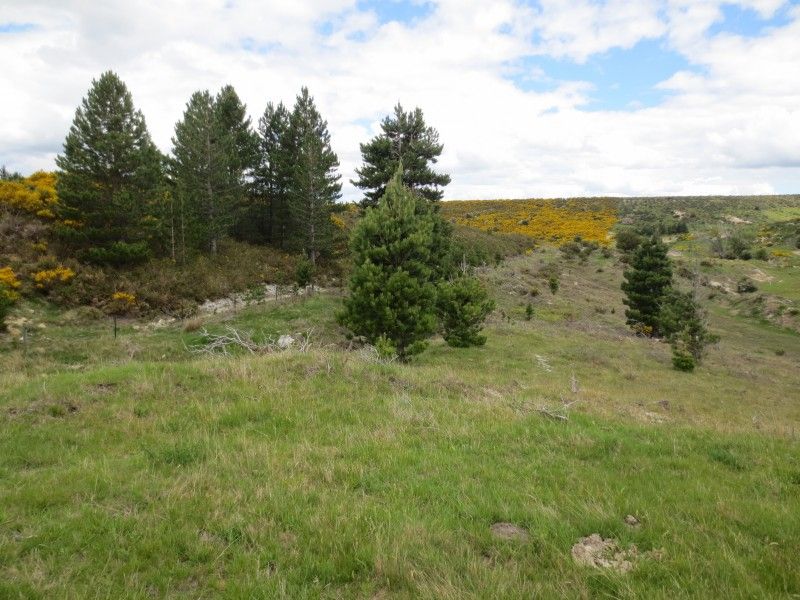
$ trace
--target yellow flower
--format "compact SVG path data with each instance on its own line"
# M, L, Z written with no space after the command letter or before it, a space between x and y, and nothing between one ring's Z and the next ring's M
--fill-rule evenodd
M42 218L54 218L55 214L53 210L58 204L56 189L56 177L55 173L39 171L30 176L19 180L12 180L0 181L0 204L15 209L35 214Z
M112 294L112 300L118 302L131 305L136 303L136 299L135 295L127 292L118 291Z
M60 266L54 269L44 270L34 273L33 277L36 287L40 289L47 289L57 282L66 283L75 277L75 273L71 268Z
M544 242L559 245L578 236L585 240L605 245L611 242L611 229L617 221L616 205L612 199L548 200L525 200L459 201L442 202L442 213L447 219L459 224L491 232L522 234Z

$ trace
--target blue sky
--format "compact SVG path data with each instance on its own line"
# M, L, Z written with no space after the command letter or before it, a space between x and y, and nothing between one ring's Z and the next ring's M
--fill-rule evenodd
M437 128L445 148L439 166L453 177L445 198L529 197L534 196L777 193L800 193L800 0L430 0L194 0L190 12L180 3L161 0L86 2L82 0L4 0L0 20L0 89L14 91L0 95L0 162L16 170L52 169L75 110L95 76L112 68L127 82L158 146L168 154L175 125L191 92L233 84L255 122L269 100L291 104L300 86L308 86L330 127L334 149L339 154L345 199L357 199L358 191L348 183L360 163L359 144L379 132L379 122L397 102L423 108L428 122Z

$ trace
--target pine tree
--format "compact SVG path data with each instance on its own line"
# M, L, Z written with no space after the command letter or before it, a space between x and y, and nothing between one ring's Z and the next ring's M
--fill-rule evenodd
M64 152L55 159L59 170L57 188L60 204L60 218L74 226L62 228L63 239L78 246L81 257L95 262L121 264L143 260L148 254L148 240L154 214L158 211L159 192L162 182L162 157L150 138L142 113L134 108L132 97L126 86L115 73L108 71L92 82L91 88L78 109L64 144Z
M214 112L218 134L217 144L226 164L226 180L222 183L221 192L225 197L222 204L230 209L239 225L243 225L245 221L242 217L248 217L257 202L251 195L253 174L258 160L258 139L251 127L251 121L246 112L246 108L231 85L223 86L214 101Z
M229 234L243 206L248 190L248 178L256 158L256 142L244 107L232 87L226 85L214 99L208 91L198 91L191 96L181 121L176 124L173 146L172 172L181 213L181 218L190 246L206 250L216 255L220 240Z
M628 308L626 312L627 323L635 330L650 335L659 335L661 331L660 322L660 312L662 300L671 287L672 277L671 263L667 255L667 247L654 237L642 242L632 256L629 267L624 273L625 280L621 286L626 295L624 303Z
M258 203L258 207L254 215L257 227L259 241L271 243L283 248L289 218L287 200L289 183L291 176L291 166L287 151L287 137L290 115L283 103L276 105L269 102L263 115L259 120L258 132L259 157L254 176L254 190Z
M322 119L307 88L303 87L296 100L287 134L291 159L291 177L288 192L288 205L291 218L291 232L290 247L304 251L314 266L319 256L330 252L332 244L332 225L330 217L333 204L341 195L340 177L336 172L339 160L330 145L330 135L327 128L327 122Z
M443 149L443 145L439 143L439 135L435 129L426 125L422 111L418 108L407 113L398 102L393 115L385 117L381 124L383 132L367 143L360 146L364 165L355 171L359 178L351 182L364 191L363 207L375 206L383 195L401 160L404 168L402 177L403 183L413 191L430 201L440 200L444 194L441 188L450 183L450 175L435 172L430 166L436 163Z
M368 209L352 234L351 245L354 267L350 283L350 293L339 321L356 335L365 337L373 345L380 340L389 340L402 361L425 348L425 340L436 331L436 286L438 279L432 264L435 220L439 216L429 211L419 211L417 205L425 202L402 184L399 171L388 186L378 206Z

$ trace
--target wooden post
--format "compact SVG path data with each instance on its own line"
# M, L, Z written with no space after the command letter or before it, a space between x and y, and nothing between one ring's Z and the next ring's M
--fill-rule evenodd
M117 337L117 317L115 314L113 317L113 329L114 339L118 338Z

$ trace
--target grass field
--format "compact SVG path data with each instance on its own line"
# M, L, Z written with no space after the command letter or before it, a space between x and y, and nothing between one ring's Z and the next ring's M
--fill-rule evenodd
M667 345L631 335L624 325L619 258L595 253L587 261L567 260L539 235L526 239L517 212L537 208L533 202L499 218L504 205L485 205L491 221L510 225L487 233L472 214L457 223L457 238L474 264L522 253L480 273L498 300L485 349L455 350L437 342L411 365L383 364L348 346L333 318L341 303L337 293L275 302L198 320L190 327L124 319L115 340L110 320L30 302L16 312L27 319L27 344L6 335L0 343L0 598L279 597L784 597L800 594L794 561L800 553L800 404L798 400L800 345L795 308L800 298L800 260L791 246L796 206L743 200L726 208L679 202L682 212L692 212L691 235L669 237L678 270L694 272L719 341L696 374L672 371ZM202 338L200 327L219 333L229 326L254 332L257 338L312 331L312 350L210 358L189 352ZM630 573L576 565L570 550L579 539L594 533L637 548ZM710 237L738 230L770 246L769 260L716 260L709 257ZM669 220L675 205L654 203L644 215L622 203L621 219ZM560 228L583 227L573 205L563 205ZM733 291L742 276L757 281L757 294ZM502 537L492 532L497 523L512 523L518 536ZM551 295L547 277L557 274L561 289ZM524 318L527 303L535 308L532 321Z
M383 364L347 346L333 319L341 298L330 294L257 306L234 313L205 317L202 325L215 332L229 325L270 335L313 330L311 351L201 358L186 349L200 340L200 332L128 321L115 341L109 321L84 321L45 305L26 305L33 333L26 348L5 338L0 354L0 598L270 598L789 597L800 594L800 467L799 334L743 312L727 301L710 301L711 327L722 339L694 375L672 371L668 345L631 335L625 327L620 292L621 264L595 253L586 263L563 260L556 249L544 248L480 270L498 300L484 349L455 350L437 341L411 365ZM628 573L577 565L570 554L574 543L594 532L640 551ZM495 523L512 523L521 531L518 537L499 537L491 531ZM560 291L551 295L541 272L559 271ZM523 318L526 303L535 306L532 321ZM624 523L627 514L641 521L635 528Z

